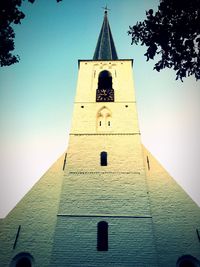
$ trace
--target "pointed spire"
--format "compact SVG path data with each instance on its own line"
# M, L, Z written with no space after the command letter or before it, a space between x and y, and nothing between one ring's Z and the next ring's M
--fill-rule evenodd
M106 6L104 14L104 18L102 26L98 40L93 58L93 60L117 60L118 58L112 35L110 28L108 19L107 14L107 8Z

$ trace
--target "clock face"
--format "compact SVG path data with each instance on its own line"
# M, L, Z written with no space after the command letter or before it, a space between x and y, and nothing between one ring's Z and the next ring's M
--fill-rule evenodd
M114 102L114 90L112 89L97 89L96 96L96 102Z

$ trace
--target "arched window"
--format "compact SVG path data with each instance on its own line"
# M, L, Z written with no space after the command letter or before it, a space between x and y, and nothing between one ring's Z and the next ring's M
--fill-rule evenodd
M112 76L110 72L106 70L100 72L98 79L98 87L96 91L96 102L114 102L114 89L112 87Z
M180 257L177 262L177 265L175 266L180 267L200 267L200 263L199 260L198 260L194 257L190 255L185 255L181 257Z
M11 267L32 267L34 262L34 260L31 254L30 254L26 252L24 252L17 254L12 260L10 266Z
M100 221L97 225L97 250L100 251L107 251L108 249L108 223L104 221Z
M101 152L100 157L100 162L101 166L107 166L107 152L103 152L105 151Z
M98 89L112 89L112 76L110 72L106 70L105 70L101 72L100 73L98 79Z

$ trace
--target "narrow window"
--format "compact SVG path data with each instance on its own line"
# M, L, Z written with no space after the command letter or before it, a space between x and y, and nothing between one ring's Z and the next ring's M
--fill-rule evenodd
M101 126L101 121L99 121L99 126Z
M100 221L97 225L97 250L100 251L107 251L108 249L108 223L104 221Z
M148 170L150 170L150 164L148 156L147 157L147 162Z
M108 126L110 126L110 121L108 121Z
M107 152L101 152L100 157L100 162L101 160L100 164L101 162L101 166L107 166Z
M13 249L15 249L18 239L21 228L21 225L19 225L15 239L15 241L13 245Z
M63 164L63 171L64 171L66 163L67 153L65 153L65 156Z
M196 229L197 236L200 243L200 233L198 229Z

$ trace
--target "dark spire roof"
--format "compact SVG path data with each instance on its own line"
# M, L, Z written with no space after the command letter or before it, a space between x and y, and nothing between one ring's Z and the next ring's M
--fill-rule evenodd
M102 26L98 40L93 58L93 60L117 60L118 58L112 35L111 32L107 15L107 9L104 14L104 18Z

